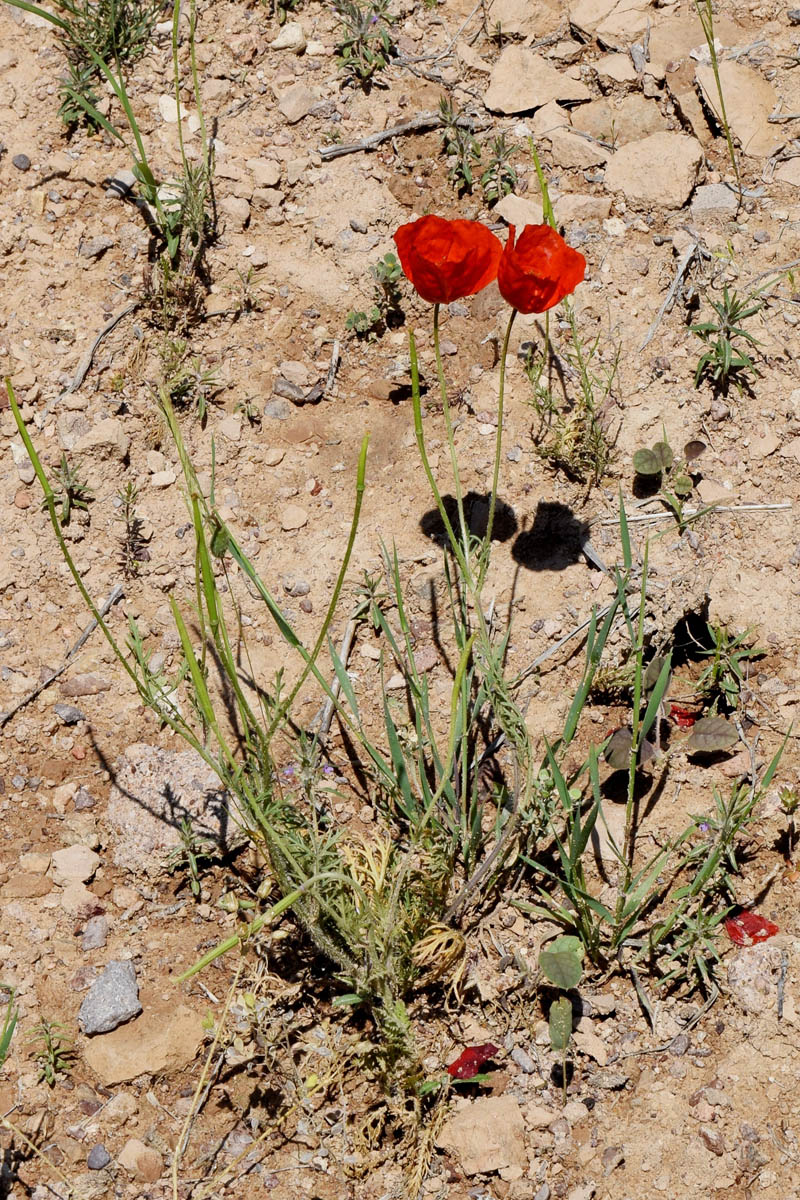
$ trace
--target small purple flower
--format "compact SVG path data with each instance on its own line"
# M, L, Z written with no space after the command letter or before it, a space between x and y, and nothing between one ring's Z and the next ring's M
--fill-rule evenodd
M700 832L706 832L709 830L710 826L708 822L703 821L699 823L698 828Z
M290 779L294 777L295 773L295 767L292 763L284 768L282 773L285 778Z
M327 776L330 776L334 774L334 768L329 764L325 764L322 768L322 773Z

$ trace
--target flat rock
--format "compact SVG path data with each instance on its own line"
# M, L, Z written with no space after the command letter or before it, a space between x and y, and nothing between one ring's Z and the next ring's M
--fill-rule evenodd
M634 85L637 81L638 75L629 54L613 53L605 56L595 62L593 66L601 83L623 85Z
M542 224L542 198L533 199L511 193L504 197L495 205L494 212L509 224L514 225L519 233L527 224Z
M130 441L121 423L118 419L112 417L102 419L95 423L90 430L77 440L74 447L77 454L83 454L96 455L103 458L115 458L119 460L125 460L128 454Z
M282 27L278 35L270 44L271 48L277 50L289 50L296 54L300 54L306 49L307 39L301 23L294 21L288 21Z
M178 120L178 108L176 98L173 94L163 94L158 97L158 110L163 120L167 123L175 124Z
M579 133L563 128L554 131L549 135L552 159L555 164L565 169L587 170L593 167L603 165L609 157L609 150Z
M100 858L98 854L85 845L78 843L54 852L52 856L52 870L54 882L59 885L65 886L73 882L85 883L92 878L100 864Z
M739 949L729 962L727 978L730 998L747 1013L758 1015L774 1011L777 1003L778 987L783 960L783 952L779 946L765 943Z
M83 1049L83 1056L88 1067L108 1086L134 1079L143 1074L158 1075L184 1069L192 1062L204 1040L203 1016L184 1005L164 1004L159 1008L153 1008L135 1020L107 1034L92 1039Z
M317 95L302 83L296 83L280 94L278 108L288 123L293 124L298 122L308 115L311 109L317 102Z
M604 45L621 49L626 48L635 36L646 29L651 0L574 0L569 6L570 25L585 39L596 37Z
M555 69L541 56L523 46L513 45L503 50L492 71L488 88L484 96L484 104L490 111L508 114L526 112L540 107L554 100L567 101L582 101L591 99L591 94L584 84Z
M60 688L62 694L69 698L77 698L101 693L110 689L111 685L109 680L91 673L86 673L74 676L62 682Z
M308 521L308 514L304 509L296 505L287 505L282 511L280 517L281 528L285 531L290 531L297 530L305 526Z
M757 157L769 157L787 138L780 125L770 124L767 117L775 110L778 98L775 89L760 73L740 63L724 60L719 63L720 78L728 121L732 133L746 155ZM697 66L696 79L706 103L721 124L719 96L712 66Z
M611 200L608 196L573 193L566 193L559 196L555 205L557 221L561 224L567 225L574 223L601 222L609 217L611 209Z
M454 1155L467 1176L517 1167L527 1169L528 1162L524 1138L525 1126L519 1102L513 1097L503 1095L475 1099L446 1120L436 1140L436 1146Z
M5 901L39 898L50 893L53 885L50 879L45 876L35 872L20 872L10 876L7 882L0 887L0 900Z
M715 216L731 217L736 214L738 207L738 201L735 192L724 183L700 185L696 190L691 203L691 213L693 218L698 219Z
M143 1011L138 995L138 985L132 961L112 961L108 963L100 976L95 980L80 1007L78 1018L87 1036L111 1032Z
M653 134L641 140L629 143L615 152L609 160L605 175L605 187L612 192L621 192L634 207L658 207L670 209L681 208L691 195L703 157L702 147L696 139L682 134L665 132Z
M274 159L260 158L247 159L245 164L250 171L257 187L276 188L281 180L281 164Z
M703 43L702 31L699 26L696 12L693 7L671 16L660 16L652 25L649 42L649 64L645 70L663 78L668 65L674 66L689 56L691 51ZM721 13L714 13L714 35L719 49L747 43L748 38L746 31Z
M153 1148L148 1146L139 1139L131 1138L126 1143L118 1156L117 1161L128 1173L141 1180L151 1184L157 1182L163 1171L164 1164L161 1155Z
M535 38L550 34L558 28L562 17L562 10L558 0L491 0L489 7L487 24L489 29L495 29L499 26L503 34L522 38L531 36Z

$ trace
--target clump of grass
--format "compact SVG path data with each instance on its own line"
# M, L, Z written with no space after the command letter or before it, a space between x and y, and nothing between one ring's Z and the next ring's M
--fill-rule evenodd
M512 191L517 184L517 172L510 161L515 149L507 144L505 134L501 134L489 144L485 160L486 164L481 176L481 186L486 203L490 206L494 204Z
M101 75L95 57L118 66L132 63L146 51L155 24L164 6L162 0L58 0L56 8L64 23L60 38L67 61L68 76L61 88L62 101L59 114L67 127L83 123L99 128L101 124L91 115L99 103L94 87Z
M144 520L137 514L136 505L138 497L138 488L130 480L117 494L119 505L118 519L124 523L124 532L120 540L120 553L119 564L126 580L135 578L139 575L142 564L148 561L150 556L144 535Z
M728 154L735 176L740 206L742 201L743 189L738 159L727 115L719 68L714 31L714 20L712 0L695 0L695 7L699 17L708 49L719 101L721 121L726 140Z
M68 1074L74 1063L74 1053L71 1040L67 1034L65 1027L59 1022L43 1019L32 1031L28 1038L28 1042L35 1047L35 1057L39 1072L39 1082L46 1082L50 1088L55 1086L58 1075Z
M456 111L451 98L447 96L442 96L439 105L439 114L442 133L442 150L448 160L448 178L459 193L471 193L474 185L473 169L481 156L480 147L464 118L463 114Z
M94 493L80 473L77 466L71 463L66 454L62 453L59 465L54 474L54 499L60 506L60 520L63 526L69 526L73 510L87 512L89 504L94 498Z
M367 312L352 310L347 315L345 329L361 338L367 337L372 338L380 336L386 329L394 327L402 321L401 294L399 283L402 277L402 272L399 262L392 252L386 254L369 269L374 282L373 303Z
M161 364L161 385L168 395L172 404L181 409L193 409L202 423L206 420L209 406L222 389L223 385L216 368L204 366L199 357L191 354L189 343L183 338L165 335L159 348Z
M715 316L710 320L692 325L690 329L707 347L698 361L695 373L695 388L707 377L723 395L727 395L731 382L740 393L750 389L750 378L756 373L755 363L744 346L756 348L759 344L756 338L743 326L743 322L756 315L763 308L763 302L752 297L740 297L725 286L721 301L709 300Z
M389 11L389 0L335 0L334 7L340 19L340 39L336 48L338 66L349 79L367 89L374 81L375 76L387 66L394 48L391 30L393 19Z

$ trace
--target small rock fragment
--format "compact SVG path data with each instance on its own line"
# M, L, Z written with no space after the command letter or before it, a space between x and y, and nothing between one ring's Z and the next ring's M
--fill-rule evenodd
M102 235L80 243L78 252L82 257L90 259L97 259L114 246L114 239L106 235Z
M508 1095L476 1099L450 1117L443 1126L436 1140L436 1146L454 1155L459 1161L465 1174L469 1176L511 1167L527 1168L527 1156L525 1148L523 1115L518 1100Z
M302 83L297 83L281 93L277 107L288 123L294 124L306 117L317 101L316 95Z
M712 1126L702 1126L699 1130L699 1137L706 1147L716 1156L722 1156L725 1151L725 1145L722 1133L719 1129Z
M74 448L78 455L96 453L103 458L111 457L123 460L127 458L130 442L120 421L115 418L103 418L95 423L89 431L79 438Z
M163 94L158 97L158 109L163 120L167 123L175 124L178 120L178 108L176 99L174 95L169 94Z
M290 531L297 530L305 526L308 520L308 515L306 511L297 505L288 505L283 511L280 518L281 528L285 531Z
M107 1166L111 1160L111 1156L102 1144L97 1144L91 1150L87 1158L87 1166L89 1170L101 1170Z
M115 172L113 176L106 180L106 186L105 197L112 199L126 199L136 185L137 181L133 172L127 169L122 169Z
M57 703L52 707L55 714L65 725L74 725L81 721L87 719L80 709L73 705Z
M31 167L31 160L27 154L19 153L12 157L12 165L18 170L22 172L27 172Z
M61 684L61 693L70 698L77 698L85 696L98 694L111 688L111 682L95 674L87 673L74 676Z
M82 951L87 951L104 947L107 939L108 921L104 915L99 915L90 918L86 923L81 942Z
M62 887L74 882L85 883L92 878L100 864L100 856L87 846L79 843L54 852L52 856L52 866L54 882Z
M126 1143L119 1155L117 1160L122 1167L131 1174L148 1183L154 1183L158 1181L163 1170L163 1161L160 1154L151 1147L146 1146L142 1141L136 1138L131 1138Z
M649 206L673 209L682 208L692 192L703 157L702 147L696 139L682 134L666 132L654 134L621 147L610 157L605 175L605 185L610 191L624 193L626 200L633 206Z
M143 1010L138 995L138 984L133 963L129 961L111 961L93 984L81 1005L78 1018L87 1036L110 1032L139 1014Z
M591 100L591 94L584 84L557 70L540 55L523 46L512 45L503 50L492 71L488 88L484 97L484 104L490 111L508 114L520 113L536 109L556 99L563 102Z
M300 54L306 49L307 41L302 25L298 22L290 21L285 23L277 37L270 44L271 48L277 50L287 49L296 54Z

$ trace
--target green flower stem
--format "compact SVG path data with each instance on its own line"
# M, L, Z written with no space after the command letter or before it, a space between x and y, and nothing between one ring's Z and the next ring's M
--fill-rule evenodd
M460 475L454 441L454 433L440 348L439 317L440 304L435 302L433 310L433 339L437 371L449 450L453 475L462 546L465 562L469 564L470 555L469 534L466 525Z
M518 309L512 309L506 329L501 352L498 398L497 428L494 465L488 515L477 588L479 594L488 570L491 548L491 538L494 524L501 459L506 365L506 361L512 328Z
M464 555L449 518L430 466L424 439L424 430L422 420L418 362L414 332L409 331L409 347L412 383L412 399L415 433L420 459L452 549L464 579L468 579L468 563L464 560Z

